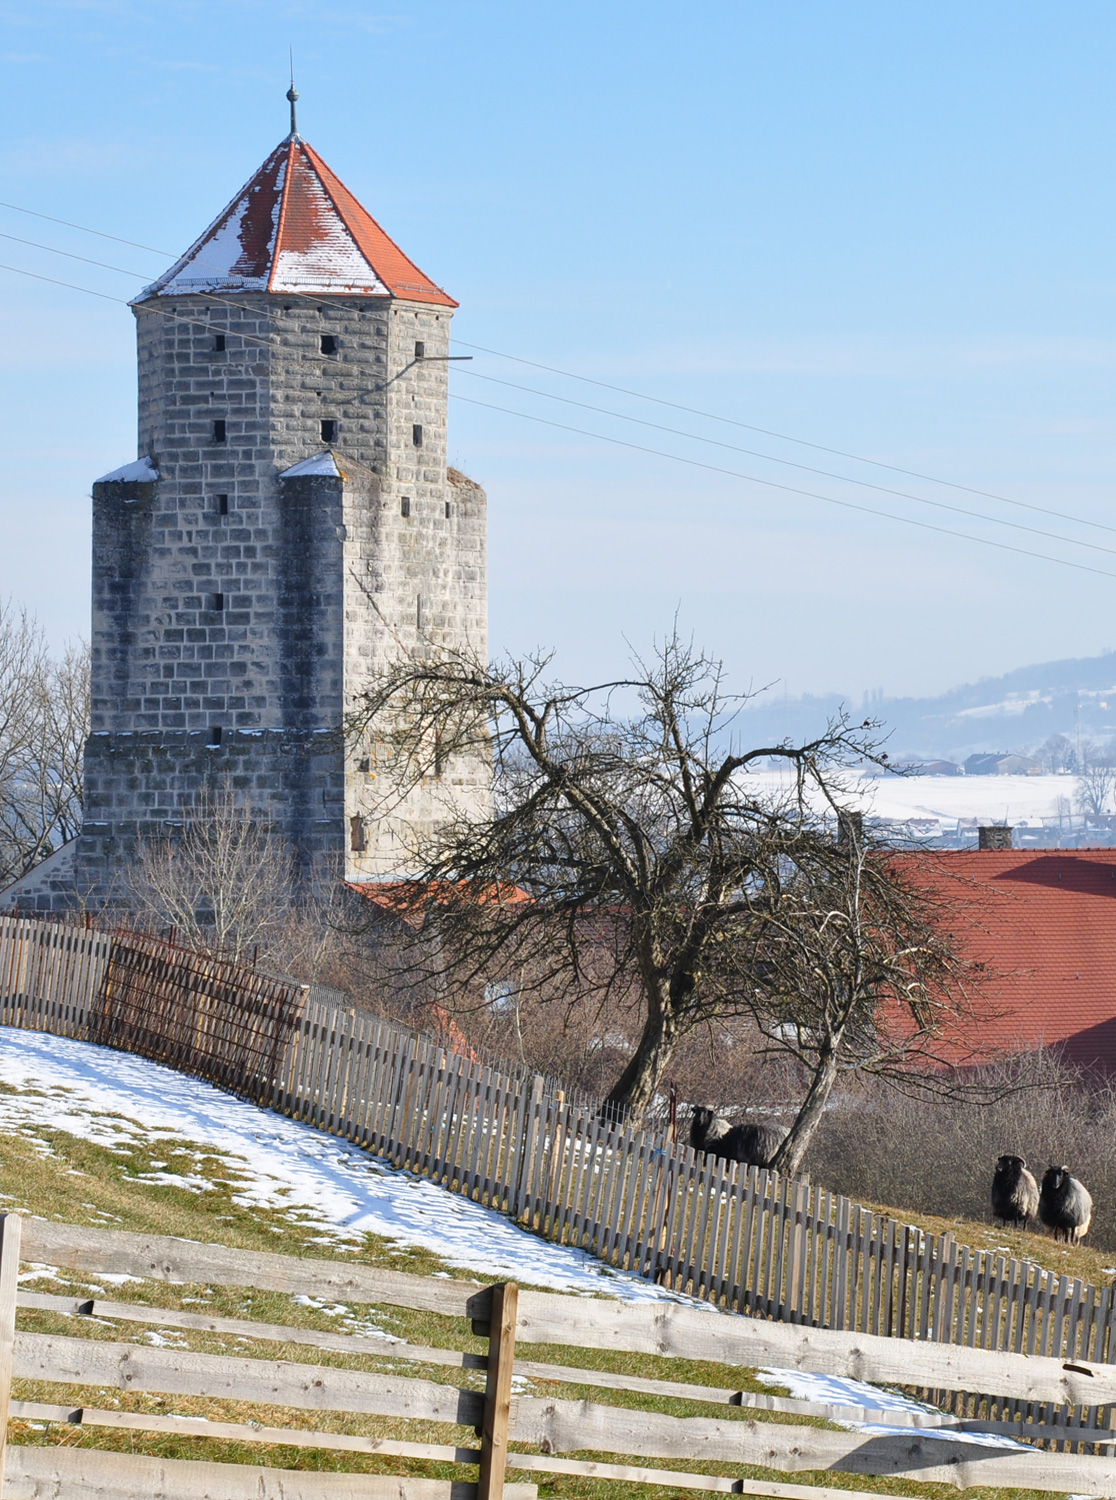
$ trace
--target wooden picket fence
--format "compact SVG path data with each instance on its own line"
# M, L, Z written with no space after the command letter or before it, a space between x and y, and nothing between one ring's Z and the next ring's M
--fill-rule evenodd
M867 1210L821 1187L706 1157L670 1140L664 1130L640 1130L600 1119L584 1101L572 1103L540 1078L499 1070L334 998L133 934L106 934L42 920L0 918L0 1022L137 1051L363 1147L397 1165L507 1214L548 1239L582 1248L613 1267L735 1311L787 1323L1091 1363L1116 1362L1116 1291L1049 1272L1033 1262L967 1247ZM1003 1410L1004 1418L1053 1421L1054 1414ZM1106 1408L1077 1415L1087 1425L1111 1420Z
M341 1500L535 1500L534 1483L505 1483L507 1471L799 1500L871 1500L864 1492L784 1483L778 1474L804 1471L1105 1496L1116 1494L1116 1429L956 1418L937 1411L897 1410L868 1394L861 1408L739 1390L739 1370L773 1366L888 1383L903 1381L992 1394L1018 1405L1074 1410L1092 1385L1105 1403L1116 1402L1116 1367L1088 1365L715 1315L692 1306L596 1299L410 1275L357 1263L299 1258L8 1215L0 1218L0 1479L8 1497L56 1494L135 1500ZM242 1317L225 1318L182 1294L191 1285L247 1288L470 1319L480 1350L436 1348ZM223 1462L214 1441L451 1464L457 1477L328 1472ZM127 1302L19 1290L19 1259L92 1277L108 1272L132 1277ZM703 1385L587 1365L586 1349L720 1364L722 1385ZM419 1433L400 1438L366 1418L386 1418L396 1430L417 1419L466 1430L447 1442ZM207 1418L151 1409L139 1393L206 1400ZM172 1436L195 1439L202 1457L167 1459L135 1450ZM233 1353L195 1351L164 1339L167 1329L235 1341ZM60 1386L55 1404L11 1398L12 1380ZM129 1452L80 1445L80 1433L101 1430L127 1434ZM18 1311L66 1318L66 1333L17 1328ZM120 1391L114 1405L74 1406L75 1388ZM37 1425L38 1443L3 1441L9 1417ZM623 1404L625 1392L672 1399L675 1414ZM261 1426L261 1406L297 1413L297 1425ZM731 1464L777 1471L774 1481L715 1472ZM374 1368L338 1367L329 1354L369 1357ZM793 1421L796 1416L872 1426L841 1430ZM545 1357L555 1344L576 1350L572 1367ZM161 1347L135 1341L135 1327L160 1329ZM484 1391L461 1386L459 1371L483 1372ZM656 1462L703 1462L712 1473L652 1466ZM1051 1451L1051 1441L1088 1443L1089 1453Z

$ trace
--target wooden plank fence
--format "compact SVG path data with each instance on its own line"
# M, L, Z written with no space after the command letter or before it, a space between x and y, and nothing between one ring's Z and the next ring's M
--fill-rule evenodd
M549 1239L583 1248L612 1266L731 1310L781 1322L1096 1364L1116 1360L1116 1292L1049 1272L1033 1262L970 1248L877 1214L818 1186L710 1158L670 1141L664 1130L640 1130L598 1118L586 1102L566 1100L541 1078L505 1072L331 997L131 934L108 935L41 920L0 918L0 1022L94 1041L147 1055L340 1137L504 1213ZM945 1398L957 1412L1006 1421L1054 1421L1055 1413L951 1391ZM1112 1421L1109 1405L1096 1403L1060 1420L1089 1428Z
M1100 1497L1116 1494L1116 1453L1116 1428L1089 1430L1090 1453L1066 1453L1032 1445L1052 1430L1037 1422L1011 1424L1013 1443L987 1444L988 1434L1004 1435L1005 1424L964 1421L936 1412L896 1413L881 1404L858 1409L664 1381L519 1357L520 1344L654 1354L723 1365L725 1379L774 1361L812 1372L893 1381L896 1375L956 1391L977 1389L1072 1407L1094 1381L1107 1401L1116 1400L1116 1366L1067 1366L1060 1360L827 1330L805 1330L760 1319L716 1316L688 1305L647 1305L420 1277L358 1264L311 1260L32 1219L10 1215L0 1221L0 1327L9 1331L10 1356L0 1364L0 1406L8 1405L11 1379L226 1401L299 1412L299 1426L271 1428L234 1418L203 1421L191 1416L13 1400L8 1409L17 1420L129 1432L183 1436L477 1465L477 1481L311 1473L72 1448L66 1442L8 1446L0 1465L6 1496L50 1493L195 1500L218 1494L229 1500L320 1500L355 1494L406 1500L532 1500L534 1485L505 1483L504 1473L567 1475L795 1500L869 1500L858 1491L650 1466L648 1460L885 1477L902 1480L1051 1490ZM133 1301L85 1300L18 1290L15 1272L19 1258L94 1274L126 1268L137 1280L251 1287L297 1295L303 1288L342 1288L349 1302L418 1308L470 1319L487 1352L436 1349L206 1313ZM468 1430L450 1444L316 1429L318 1412L440 1422ZM136 1322L234 1337L234 1354L146 1346L126 1336ZM17 1328L18 1310L62 1314L79 1337ZM679 1416L623 1404L626 1393L666 1392L691 1408ZM373 1357L377 1371L322 1363L323 1350ZM456 1371L485 1371L485 1391L461 1387ZM799 1414L846 1424L841 1431L787 1421ZM571 1399L554 1386L596 1386L592 1400ZM550 1383L550 1392L514 1388L513 1375ZM297 1351L278 1361L261 1346L277 1342ZM441 1367L431 1379L413 1375L415 1364ZM773 1423L731 1406L780 1414Z

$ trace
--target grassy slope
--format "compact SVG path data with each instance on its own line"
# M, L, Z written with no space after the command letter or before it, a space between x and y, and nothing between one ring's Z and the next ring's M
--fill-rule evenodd
M0 1136L0 1186L6 1207L59 1220L176 1236L244 1248L343 1258L424 1274L448 1269L426 1250L402 1250L371 1235L355 1246L322 1247L320 1229L281 1211L238 1206L236 1165L206 1147L161 1138L151 1147L124 1139L110 1148L50 1128L48 1100L44 1099L43 1124ZM368 1330L370 1324L416 1343L484 1351L465 1321L400 1309L347 1308L340 1313L297 1304L284 1295L238 1289L128 1283L109 1286L65 1272L41 1275L28 1284L38 1291L96 1293L155 1306L205 1308L215 1314L342 1331ZM455 1467L310 1450L12 1422L11 1435L16 1443L56 1443L295 1468L462 1476ZM16 1399L183 1414L293 1428L313 1425L338 1431L461 1443L461 1429L360 1417L316 1415L207 1399L175 1398L20 1381L12 1393ZM522 1346L525 1357L716 1385L726 1383L723 1366L597 1351ZM165 1329L166 1341L203 1351L288 1359L366 1370L400 1370L400 1363L310 1350ZM697 1462L658 1466L786 1481L928 1497L956 1496L950 1487L831 1474L782 1476L765 1470ZM151 1328L80 1321L23 1310L19 1326L31 1330L141 1342L151 1339ZM527 1474L538 1481L540 1496L564 1500L597 1500L618 1493L666 1498L672 1490ZM711 1414L710 1407L613 1391L613 1403L677 1414ZM213 1186L204 1192L143 1179L156 1172L207 1179ZM536 1381L539 1393L601 1400L601 1391ZM408 1372L429 1378L477 1383L479 1376L412 1366ZM768 1390L742 1370L733 1377L741 1388ZM730 1420L753 1416L743 1409L718 1407L715 1415ZM981 1488L967 1492L974 1497L1006 1494ZM961 1239L969 1226L951 1226Z
M879 1214L892 1215L900 1221L935 1234L951 1233L958 1244L977 1250L997 1251L1014 1258L1030 1260L1057 1274L1079 1279L1087 1284L1102 1287L1113 1281L1116 1252L1096 1249L1086 1244L1070 1246L1055 1242L1040 1226L1028 1231L1001 1228L998 1224L959 1218L945 1218L912 1211L897 1211L882 1205L864 1203L865 1207Z

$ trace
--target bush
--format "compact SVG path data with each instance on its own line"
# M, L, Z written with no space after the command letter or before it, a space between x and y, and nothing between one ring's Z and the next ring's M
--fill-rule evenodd
M1014 1090L995 1103L983 1105L959 1100L903 1095L865 1079L835 1098L813 1142L807 1163L814 1180L853 1199L942 1216L990 1220L989 1192L996 1158L1005 1151L1024 1157L1040 1182L1046 1166L1066 1164L1091 1192L1096 1208L1088 1241L1099 1248L1116 1248L1116 1157L1111 1144L1116 1134L1116 1090L1091 1082L1048 1055L1037 1054L1008 1060L984 1073L984 1082Z

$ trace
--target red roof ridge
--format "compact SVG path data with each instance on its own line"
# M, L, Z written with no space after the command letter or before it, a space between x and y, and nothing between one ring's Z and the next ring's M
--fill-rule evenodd
M275 290L274 283L281 248L283 240L295 150L300 140L293 132L286 142L286 169L280 193L279 208L276 223L272 258L267 280L267 289L270 293ZM292 117L294 108L292 103Z
M360 244L340 197L348 201L350 213L365 218L374 231L399 258L403 265L413 271L421 280L412 284L395 278L388 284L415 292L430 294L429 300L436 301L455 307L460 305L419 268L402 250L397 243L340 180L320 155L307 142L299 141L322 184L342 219Z
M139 303L152 297L207 292L265 291L281 295L355 295L397 298L454 308L459 305L412 261L307 142L293 135L273 150L249 180L188 250L135 300Z

